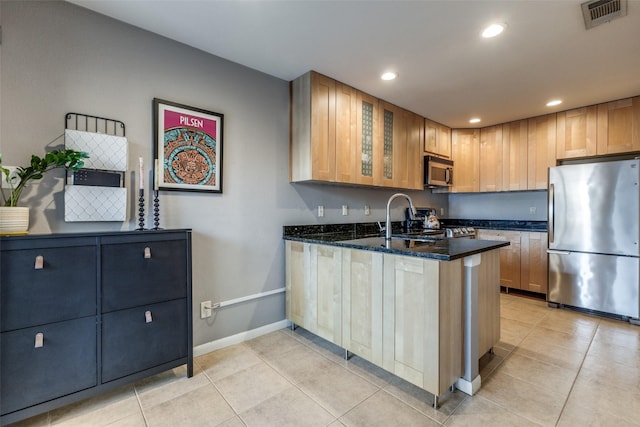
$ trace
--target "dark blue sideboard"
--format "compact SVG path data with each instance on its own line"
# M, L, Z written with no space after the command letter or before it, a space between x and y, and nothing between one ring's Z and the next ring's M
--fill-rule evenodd
M12 423L103 392L186 363L188 377L193 376L191 269L191 230L159 230L122 232L62 234L0 237L0 425Z

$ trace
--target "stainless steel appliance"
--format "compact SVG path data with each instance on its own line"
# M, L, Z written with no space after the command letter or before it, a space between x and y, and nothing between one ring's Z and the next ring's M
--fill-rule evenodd
M425 188L431 188L445 186L452 186L453 180L453 161L448 160L432 156L424 156L424 182Z
M640 189L640 160L634 159L552 167L549 171L548 205L549 213L548 220L549 302L603 312L634 319L640 318L640 251L639 247Z

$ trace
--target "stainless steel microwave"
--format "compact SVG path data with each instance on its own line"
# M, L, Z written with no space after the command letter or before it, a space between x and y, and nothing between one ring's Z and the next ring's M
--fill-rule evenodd
M432 156L424 156L424 182L425 188L444 187L452 186L453 180L453 161Z

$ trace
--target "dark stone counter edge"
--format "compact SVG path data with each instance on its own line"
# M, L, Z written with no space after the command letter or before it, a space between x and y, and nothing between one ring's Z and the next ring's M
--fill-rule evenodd
M318 244L379 252L437 260L438 261L450 261L492 250L509 245L509 242L499 241L492 241L469 239L446 239L439 242L443 242L443 247L439 248L443 252L423 251L393 248L388 248L381 246L375 246L364 244L360 244L354 241L327 240L319 237L317 238L285 236L283 240L300 241L298 242ZM474 248L466 248L461 251L448 251L449 245L477 246ZM394 239L400 241L404 241L404 239ZM363 242L368 238L362 238ZM443 253L445 251L449 253Z
M300 237L310 235L324 235L329 233L342 234L351 233L353 239L363 236L381 235L377 223L373 222L371 223L324 224L304 225L287 225L283 226L283 237ZM498 220L456 219L440 219L441 227L472 227L480 229L491 229L517 231L547 232L547 221ZM404 232L404 221L394 221L392 224L392 230L394 234Z

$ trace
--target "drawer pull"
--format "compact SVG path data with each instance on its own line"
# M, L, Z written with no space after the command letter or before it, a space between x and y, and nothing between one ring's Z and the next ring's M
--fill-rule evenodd
M152 316L152 315L151 311L146 311L145 313L145 317L146 323L151 323L153 321Z
M35 343L34 348L39 348L43 347L43 343L44 339L43 333L40 332L35 335Z
M149 247L145 247L144 252L144 258L146 259L150 259L151 257L151 251Z
M44 265L44 258L42 255L38 255L35 259L35 264L34 269L39 270L39 269L43 269Z

